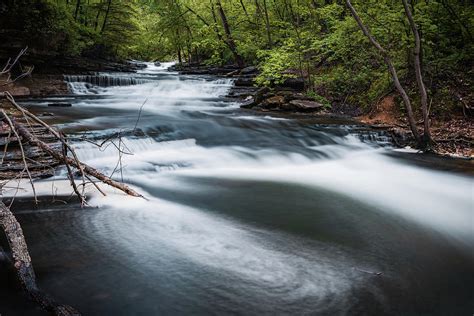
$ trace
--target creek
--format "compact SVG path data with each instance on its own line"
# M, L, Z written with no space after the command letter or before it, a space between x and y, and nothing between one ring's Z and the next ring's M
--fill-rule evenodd
M53 112L48 119L70 136L81 160L131 185L146 196L147 200L129 197L110 189L106 197L90 192L89 203L97 207L81 209L77 203L62 203L71 192L63 169L53 178L37 181L38 191L42 196L39 206L32 205L31 193L21 191L13 209L24 229L40 286L60 301L70 304L86 315L176 315L193 314L300 315L470 315L474 309L474 243L473 176L461 171L457 162L425 159L420 163L418 154L395 150L385 134L349 120L260 113L240 109L238 103L224 97L232 86L232 80L205 76L181 75L168 71L169 62L158 67L151 64L136 74L103 73L92 76L64 76L73 95L21 101L36 113ZM0 272L0 315L43 315L15 289L10 273ZM100 148L83 138L100 143L118 131L122 137ZM47 107L55 103L71 103L72 107ZM117 146L125 152L119 161Z

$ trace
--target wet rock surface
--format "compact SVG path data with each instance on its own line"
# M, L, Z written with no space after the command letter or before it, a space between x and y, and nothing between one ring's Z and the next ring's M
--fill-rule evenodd
M286 104L289 108L290 110L295 109L295 110L308 111L318 111L323 109L324 105L320 103L314 101L304 100L291 100L290 102Z
M9 84L0 88L0 92L8 91L15 97L33 97L38 96L59 95L63 95L68 94L68 90L67 85L64 81L62 75L48 75L34 74L30 77L24 78L23 80Z
M212 66L193 64L177 64L169 68L170 71L177 71L182 74L189 75L209 75L224 76L234 72L236 73L240 73L240 68L234 65L227 65L216 67L218 66Z

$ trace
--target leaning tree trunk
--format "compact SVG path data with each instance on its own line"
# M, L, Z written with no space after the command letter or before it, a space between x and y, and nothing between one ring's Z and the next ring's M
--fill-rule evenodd
M58 303L48 295L40 290L37 285L35 275L25 239L22 229L15 217L8 207L0 200L0 227L4 232L12 254L13 260L13 266L16 272L17 277L22 287L31 298L36 302L45 310L55 315L69 316L70 315L80 315L80 313L73 308L67 305L63 305Z
M107 24L107 23L109 16L111 5L112 0L108 0L106 13L105 14L101 30L101 33L103 33Z
M346 4L350 10L352 15L356 21L359 27L370 42L380 53L383 56L384 60L388 67L396 88L401 96L405 105L410 128L416 141L419 147L422 144L421 138L417 128L416 123L414 116L411 102L407 93L400 83L398 75L396 70L390 57L388 52L380 45L372 35L368 28L364 24L352 4L350 0L346 0Z
M77 0L76 5L75 11L74 14L74 19L77 20L77 18L79 11L81 3L81 0Z
M244 62L242 57L238 52L237 47L233 38L232 35L228 21L224 10L220 1L221 0L217 0L216 4L226 37L226 43L233 55L236 62L240 68L244 68Z
M429 116L428 104L428 100L426 88L424 83L422 74L421 57L421 41L418 29L414 20L410 9L406 0L402 0L407 17L412 31L414 35L415 40L414 57L414 64L416 79L420 94L421 98L421 102L424 125L423 146L428 148L432 142L431 138Z
M269 18L268 9L267 5L266 0L263 0L264 11L265 17L265 21L268 44L269 48L271 48L273 44L271 36L270 22Z

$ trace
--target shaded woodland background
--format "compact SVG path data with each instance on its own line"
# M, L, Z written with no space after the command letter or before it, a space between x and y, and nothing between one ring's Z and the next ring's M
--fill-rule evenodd
M147 60L179 60L184 63L195 64L220 65L233 63L241 65L257 65L261 71L256 80L258 85L271 85L292 77L304 77L307 93L323 103L330 104L338 103L349 104L364 111L376 104L385 96L395 91L384 60L359 29L343 0L161 0L7 0L0 3L1 29L0 57L6 58L25 45L30 47L30 54L40 58L59 58L67 56L81 56L119 60L129 58ZM465 114L473 100L472 88L474 47L473 35L474 25L474 11L472 1L450 0L414 0L409 2L421 36L423 72L431 104L430 113L438 117ZM420 109L412 66L414 41L401 1L396 0L370 1L353 1L353 5L379 42L388 50L401 78L414 102L415 112ZM397 105L403 107L401 100L396 99Z

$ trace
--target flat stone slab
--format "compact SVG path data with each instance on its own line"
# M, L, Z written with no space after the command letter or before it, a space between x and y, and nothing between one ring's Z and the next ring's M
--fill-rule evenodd
M288 103L289 107L288 109L292 109L302 111L318 111L323 109L324 105L320 103L314 101L304 100L292 100Z

